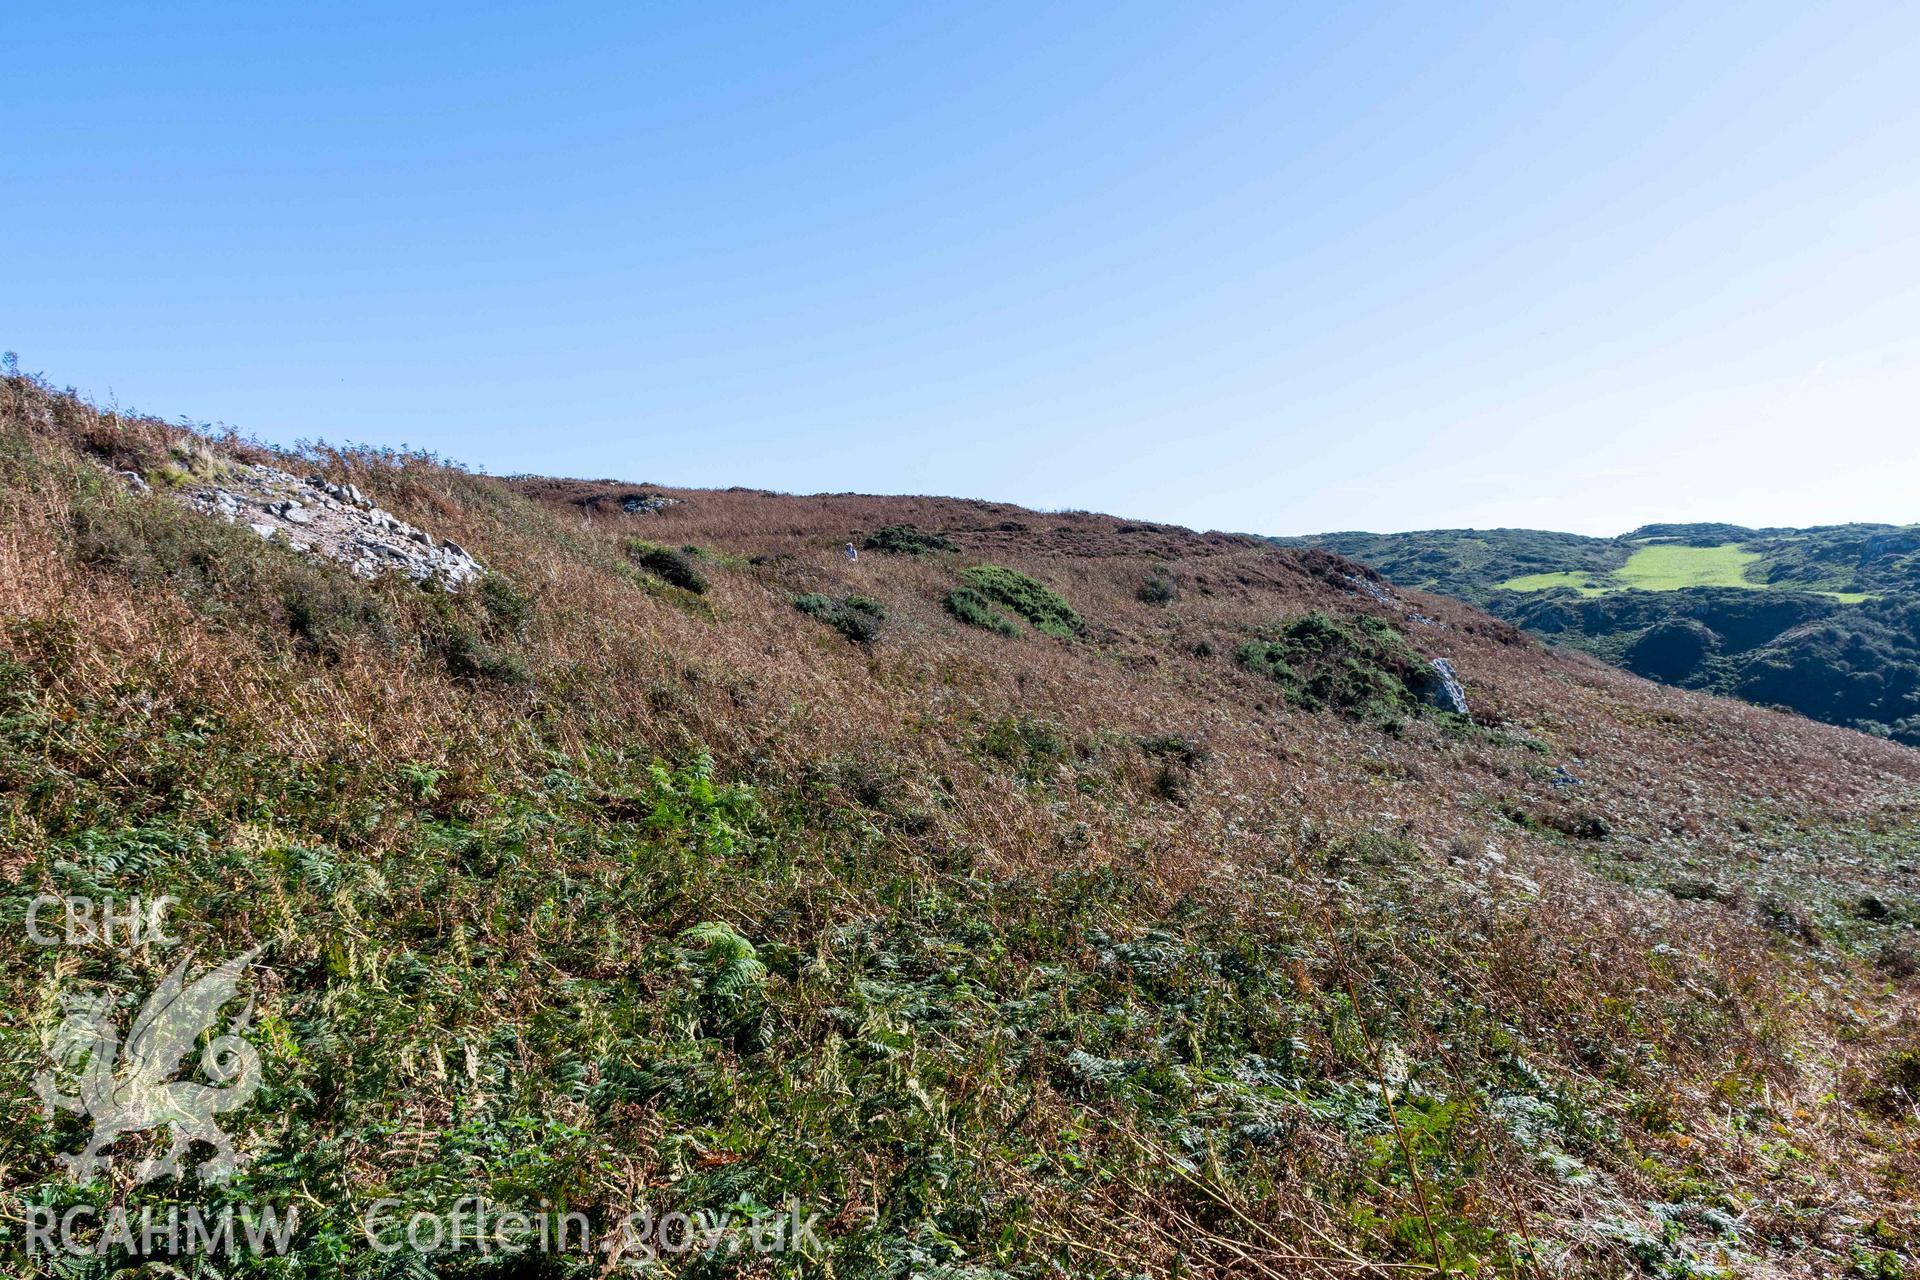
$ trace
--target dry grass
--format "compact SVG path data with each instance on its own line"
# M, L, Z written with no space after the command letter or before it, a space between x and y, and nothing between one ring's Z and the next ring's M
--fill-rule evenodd
M1913 1125L1872 1118L1851 1100L1888 1050L1913 1039L1920 992L1847 947L1783 936L1750 901L1684 901L1657 889L1662 876L1705 865L1730 875L1804 864L1809 881L1846 888L1868 874L1891 896L1920 894L1911 861L1827 866L1859 831L1913 850L1920 754L1832 727L1646 683L1595 662L1548 652L1462 604L1409 594L1428 627L1346 588L1346 563L1227 535L954 499L783 495L479 477L415 456L321 453L310 464L469 550L531 598L528 689L476 686L407 638L433 624L432 602L396 583L371 589L402 639L359 633L318 654L250 621L274 616L264 598L212 615L165 582L141 584L75 557L73 504L111 484L90 457L151 470L184 435L161 422L121 419L15 378L0 393L11 448L32 458L0 493L0 615L12 654L41 674L50 703L78 708L126 698L125 715L158 725L189 708L293 761L370 760L343 783L342 810L401 766L439 770L439 811L452 818L486 813L510 781L606 749L676 761L708 749L721 775L838 811L884 810L874 856L923 872L965 849L975 875L1008 884L1074 872L1124 874L1141 895L1135 917L1203 908L1256 934L1316 939L1339 950L1298 956L1295 989L1380 1015L1404 1032L1394 1045L1306 1037L1324 1079L1385 1080L1401 1058L1429 1063L1465 1097L1483 1096L1488 1069L1469 1044L1522 1042L1533 1066L1618 1129L1618 1146L1585 1181L1548 1179L1481 1116L1471 1137L1487 1155L1456 1200L1431 1204L1412 1158L1409 1185L1365 1192L1397 1202L1435 1235L1434 1214L1564 1244L1568 1269L1605 1274L1626 1256L1595 1224L1650 1221L1645 1205L1705 1185L1779 1227L1742 1236L1743 1266L1820 1275L1876 1217L1909 1242L1917 1229ZM1380 1233L1300 1188L1374 1179L1337 1126L1300 1113L1298 1139L1256 1178L1222 1183L1203 1162L1173 1159L1128 1111L1037 1088L1024 1111L983 1122L1054 1150L1064 1127L1089 1129L1110 1177L1083 1186L975 1151L990 1183L1031 1208L1022 1230L1035 1256L1057 1245L1082 1266L1225 1275L1399 1274L1446 1250L1435 1237L1390 1256ZM1388 616L1425 655L1450 657L1468 688L1477 728L1419 718L1398 737L1335 715L1302 713L1230 659L1235 644L1308 609ZM1019 569L1061 592L1090 624L1082 639L1001 638L959 625L939 605L961 568L986 561ZM665 597L621 570L623 539L704 549L710 611ZM871 649L847 644L789 604L805 591L879 599L890 624ZM951 537L957 554L843 560L840 546L888 523ZM1063 750L1027 766L982 751L982 740L1008 721L1054 725ZM1205 754L1176 788L1131 742L1170 734L1192 739ZM13 804L0 849L15 876L46 852L31 804ZM401 816L331 837L370 862L411 837ZM149 756L94 759L95 780L135 797ZM887 1170L877 1163L842 1208L851 1223L885 1196ZM1555 832L1555 815L1603 817L1609 837L1587 843ZM208 794L207 826L239 830L231 796ZM682 499L644 517L618 511L628 492ZM1178 585L1168 606L1136 598L1148 573ZM1832 1255L1804 1258L1789 1240L1824 1230ZM1585 784L1555 791L1547 773L1563 763Z

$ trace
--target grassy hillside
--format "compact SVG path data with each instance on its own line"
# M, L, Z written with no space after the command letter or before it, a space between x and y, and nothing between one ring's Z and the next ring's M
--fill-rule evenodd
M1468 605L1391 594L1337 555L1093 516L933 498L814 497L485 478L422 456L320 449L297 460L96 409L26 378L0 385L0 868L4 873L0 1254L23 1275L35 1208L220 1202L300 1208L289 1257L221 1259L221 1276L602 1275L611 1257L372 1247L363 1210L565 1207L603 1225L638 1209L744 1217L792 1201L819 1213L819 1246L781 1255L674 1253L665 1273L840 1276L1897 1275L1919 1263L1920 755L1854 733L1653 684L1576 655L1553 655ZM76 1184L58 1162L87 1139L79 1116L36 1114L33 1089L80 994L117 995L120 1028L188 948L211 961L260 948L245 1031L264 1084L226 1123L251 1162L233 1182L133 1181L151 1134L121 1137L108 1171ZM174 501L184 476L217 472L226 457L314 472L477 558L487 575L453 593L391 573L372 581ZM35 895L172 895L178 945L43 947L24 928ZM167 1271L115 1240L61 1274L216 1274L197 1262ZM1458 669L1473 716L1431 709L1432 658Z
M1392 535L1340 533L1278 542L1320 546L1360 559L1396 582L1457 596L1542 635L1663 681L1792 709L1819 719L1920 746L1920 526L1853 525L1806 529L1755 530L1723 525L1655 525L1610 540L1526 530L1438 531Z

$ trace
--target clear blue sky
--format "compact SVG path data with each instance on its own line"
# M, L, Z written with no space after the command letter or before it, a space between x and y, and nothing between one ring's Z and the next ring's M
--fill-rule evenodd
M6 158L0 184L0 344L55 380L127 407L228 423L272 441L316 438L425 447L487 469L783 489L949 493L1265 532L1510 524L1615 533L1647 520L1920 521L1920 6L1852 4L1183 5L1101 4L60 4L11 7L0 24Z

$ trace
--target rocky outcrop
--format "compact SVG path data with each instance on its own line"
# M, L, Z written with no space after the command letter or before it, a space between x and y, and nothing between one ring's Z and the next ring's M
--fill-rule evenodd
M378 507L353 485L337 485L318 476L302 478L272 466L221 461L206 478L195 478L174 492L181 501L203 513L247 527L263 538L280 540L297 552L338 561L359 577L371 579L385 572L401 573L417 582L434 582L451 591L483 575L485 568L461 547L415 527Z
M506 482L516 490L539 501L572 506L589 515L621 515L643 517L680 505L684 500L659 492L651 485L634 485L611 479L581 480L529 476L509 477Z
M1384 584L1357 574L1344 574L1341 579L1356 592L1365 596L1377 603L1404 610L1407 620L1420 626L1447 629L1447 624L1422 613L1412 610Z
M1395 606L1399 604L1398 598L1382 584L1357 574L1341 574L1342 580L1356 592L1364 595L1376 602L1384 605Z
M1431 661L1434 678L1428 690L1428 700L1437 708L1464 716L1471 715L1463 687L1449 660L1445 658L1436 658Z

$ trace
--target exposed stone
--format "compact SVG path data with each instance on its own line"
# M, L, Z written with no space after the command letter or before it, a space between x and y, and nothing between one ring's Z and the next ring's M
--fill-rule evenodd
M1404 610L1408 621L1420 626L1444 630L1449 629L1448 624L1412 609L1386 585L1357 574L1342 574L1342 579L1353 590L1379 604Z
M1428 700L1437 708L1464 716L1471 715L1463 687L1449 660L1445 658L1435 658L1431 665L1436 677L1428 692Z
M1356 574L1343 575L1345 580L1353 589L1378 603L1391 605L1399 603L1397 598L1381 584Z
M384 572L399 572L418 582L434 581L451 591L481 576L485 569L459 545L441 542L375 506L353 485L336 485L318 476L299 477L272 466L239 463L213 458L200 470L219 477L219 484L205 482L172 495L193 509L231 523L242 523L265 539L281 538L293 551L337 561L357 576L370 579ZM144 480L136 476L122 475L135 492L147 491Z

